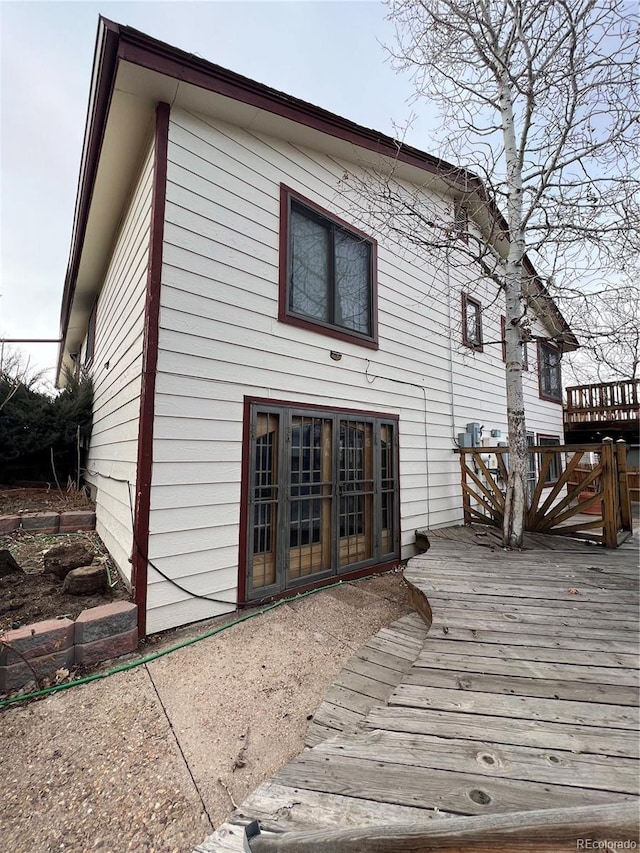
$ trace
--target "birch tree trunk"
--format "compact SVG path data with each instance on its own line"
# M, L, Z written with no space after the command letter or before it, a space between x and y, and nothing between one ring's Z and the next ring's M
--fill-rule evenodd
M508 256L506 262L504 283L505 297L506 390L509 451L509 472L506 491L503 525L503 544L507 547L517 548L522 546L525 525L526 497L527 452L524 399L522 377L522 332L520 322L523 315L523 264L525 249L522 213L523 208L522 191L522 165L515 136L513 90L506 73L502 76L499 98L505 155L508 191L507 202L507 219L510 237Z

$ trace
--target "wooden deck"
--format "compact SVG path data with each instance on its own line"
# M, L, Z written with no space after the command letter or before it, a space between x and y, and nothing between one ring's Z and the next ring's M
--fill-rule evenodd
M255 818L266 831L293 833L305 830L378 827L413 824L443 832L445 819L482 816L636 803L639 774L638 655L638 542L616 551L537 535L527 538L528 551L505 552L487 529L457 528L430 534L431 550L411 560L405 572L417 609L433 622L429 630L418 614L404 617L372 638L345 667L310 726L306 750L250 795L224 826L196 851L241 850L242 825ZM574 850L586 817L582 809L581 824L561 843L545 849ZM637 842L637 823L619 828L617 838ZM330 849L341 850L338 838Z

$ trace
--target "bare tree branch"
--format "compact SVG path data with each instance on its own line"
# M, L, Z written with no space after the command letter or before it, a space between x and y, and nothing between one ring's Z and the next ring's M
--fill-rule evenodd
M522 374L522 344L530 336L529 313L532 303L552 297L561 305L599 363L598 372L623 369L634 377L638 369L637 315L629 309L630 287L640 248L640 198L635 137L639 118L635 13L625 0L388 0L389 17L396 27L396 46L388 49L397 70L409 73L415 88L414 104L424 98L439 105L441 117L439 154L449 162L468 164L468 172L453 165L437 185L418 187L400 179L396 163L381 163L378 170L345 175L340 189L374 226L437 264L471 270L493 284L504 305L506 336L506 379L510 467L507 487L504 538L507 545L521 545L525 512L526 436ZM463 227L458 210L463 207L468 217ZM624 350L624 369L617 365ZM551 336L562 345L562 333Z

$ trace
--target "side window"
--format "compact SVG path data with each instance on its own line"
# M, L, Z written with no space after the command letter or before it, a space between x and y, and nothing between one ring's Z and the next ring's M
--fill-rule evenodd
M560 453L555 453L552 458L550 466L544 481L545 485L552 485L560 478L562 467ZM538 447L560 445L560 438L556 436L537 435ZM541 471L544 460L542 453L539 457L539 468Z
M461 240L467 244L469 241L469 217L466 205L460 200L456 200L454 203L454 234L456 238Z
M376 299L376 245L374 240L285 187L281 187L280 290L279 317L281 321L316 330L328 335L377 348Z
M556 402L562 402L561 358L561 354L559 350L553 346L541 340L538 345L539 394L541 398Z
M463 343L467 346L477 351L483 351L482 319L481 306L480 302L463 293L462 296L462 315Z

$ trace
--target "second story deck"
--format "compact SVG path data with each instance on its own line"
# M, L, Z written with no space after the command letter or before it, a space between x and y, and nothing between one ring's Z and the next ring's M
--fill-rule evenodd
M564 423L565 437L568 442L581 441L600 441L606 435L615 439L623 438L632 444L638 441L640 398L640 379L628 379L595 384L573 386L566 389L567 398L564 410Z

